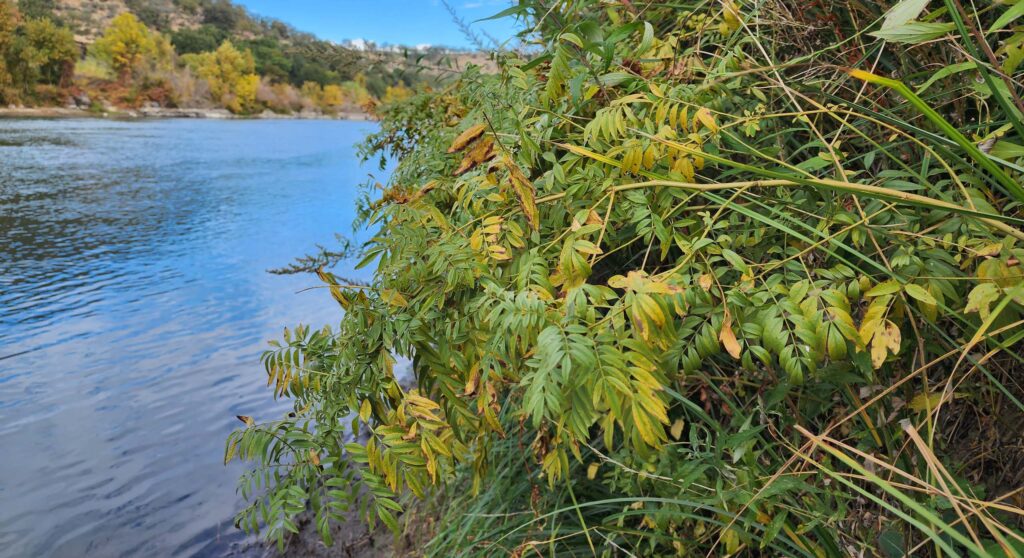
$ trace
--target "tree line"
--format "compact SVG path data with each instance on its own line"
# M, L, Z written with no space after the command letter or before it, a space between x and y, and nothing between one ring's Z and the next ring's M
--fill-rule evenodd
M0 104L42 106L73 104L99 110L110 107L137 108L144 106L208 108L225 108L236 114L252 114L267 110L279 113L306 111L332 112L358 110L370 103L408 97L420 78L415 72L369 65L358 53L321 41L274 20L257 20L230 2L183 2L182 9L203 9L200 27L172 30L150 4L128 3L132 11L117 15L90 46L77 44L71 25L56 15L52 0L0 0ZM237 36L245 28L247 39Z

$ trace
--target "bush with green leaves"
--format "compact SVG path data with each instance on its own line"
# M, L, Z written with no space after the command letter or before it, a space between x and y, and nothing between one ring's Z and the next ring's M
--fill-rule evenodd
M239 514L240 524L284 541L309 501L321 533L352 508L399 531L403 507L426 497L441 518L425 553L440 556L540 555L1013 556L1023 549L1020 460L1022 304L1024 109L1017 80L1024 51L1024 5L950 0L767 2L519 1L502 14L522 18L537 49L502 54L499 77L467 70L446 88L381 109L381 128L364 143L366 157L399 162L387 185L366 192L360 222L375 231L358 265L375 269L370 285L353 284L320 268L317 273L343 313L336 327L290 329L262 359L276 395L294 399L294 411L278 422L250 419L228 439L226 456L255 463L240 485L252 504ZM395 366L398 358L411 360L411 387L404 387Z

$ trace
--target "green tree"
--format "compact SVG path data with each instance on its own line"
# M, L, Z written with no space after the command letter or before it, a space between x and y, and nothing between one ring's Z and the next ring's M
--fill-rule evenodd
M212 25L204 25L194 29L181 29L175 32L171 36L171 41L174 46L177 53L182 55L213 51L227 38L224 31Z
M166 38L151 30L131 13L122 13L113 20L102 37L93 44L91 51L99 59L109 64L122 80L127 80L148 67L169 65L173 50Z
M49 19L38 18L30 20L23 26L24 43L22 57L30 68L33 74L31 81L55 85L62 85L72 76L75 62L79 56L79 49L69 28L59 26Z
M137 18L150 28L162 30L166 29L167 25L167 14L149 0L126 0L126 5Z
M12 91L14 85L14 78L11 67L14 60L12 54L17 38L16 32L21 19L20 14L13 2L9 0L0 0L0 101L7 103L11 101Z
M290 80L293 84L302 84L309 81L315 82L321 85L339 81L338 74L334 73L324 64L318 60L304 53L298 52L292 53Z
M257 73L274 81L288 81L292 67L292 60L286 55L280 42L272 37L264 37L244 42L242 45L253 53Z
M204 8L203 23L212 25L226 32L231 32L237 27L239 23L246 15L244 9L234 5L228 0L216 0Z
M56 4L55 0L18 0L18 8L21 13L26 19L41 18L47 18L57 20L55 13Z

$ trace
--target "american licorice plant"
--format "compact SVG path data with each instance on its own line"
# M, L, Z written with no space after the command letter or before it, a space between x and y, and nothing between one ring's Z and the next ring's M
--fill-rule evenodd
M676 0L520 0L502 14L522 19L531 48L499 55L499 75L467 71L445 88L381 109L381 128L365 142L365 156L399 161L388 185L367 193L361 215L377 236L364 246L362 265L376 268L371 285L351 287L325 269L318 274L341 308L338 327L293 329L263 360L277 394L294 398L294 412L281 421L248 424L229 438L226 456L255 464L240 486L251 502L238 521L281 540L294 530L293 516L311 506L322 532L349 509L401 531L408 506L426 506L438 520L424 553L434 556L1016 556L1024 551L1024 359L1024 294L1020 262L1024 254L1024 108L1019 67L1024 58L1024 1L950 0ZM411 380L400 384L394 368L397 358L411 359Z

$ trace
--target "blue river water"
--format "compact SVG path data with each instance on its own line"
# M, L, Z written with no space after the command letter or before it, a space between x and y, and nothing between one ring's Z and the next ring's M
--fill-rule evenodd
M274 401L258 359L268 339L278 338L284 325L337 323L341 313L309 275L277 276L265 272L313 250L315 242L330 246L336 232L364 240L366 235L350 231L360 184L383 177L374 164L359 165L355 145L375 124L338 121L224 121L181 120L122 122L96 120L0 120L0 556L216 556L240 537L230 521L241 503L235 491L240 466L222 466L224 438L237 425L236 414L275 419L288 404ZM342 263L339 274L361 278Z

